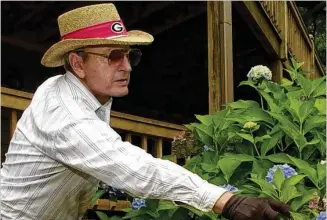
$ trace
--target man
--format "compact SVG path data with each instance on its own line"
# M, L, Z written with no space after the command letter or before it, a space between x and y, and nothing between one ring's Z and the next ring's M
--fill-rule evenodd
M109 125L112 97L127 96L131 67L139 62L141 54L138 49L129 49L133 45L148 45L154 40L150 34L140 31L127 32L113 4L101 4L76 9L59 16L58 22L62 40L51 47L44 55L41 62L44 66L55 67L63 65L67 71L65 75L52 77L43 83L36 91L30 105L25 111L18 123L1 171L1 208L2 219L46 219L81 219L88 207L100 180L114 187L144 198L160 198L186 204L207 212L212 210L216 213L222 213L227 218L238 220L249 219L277 219L278 213L288 214L288 206L275 201L237 196L202 179L198 176L171 162L154 158L141 149L127 142L123 142L120 137Z

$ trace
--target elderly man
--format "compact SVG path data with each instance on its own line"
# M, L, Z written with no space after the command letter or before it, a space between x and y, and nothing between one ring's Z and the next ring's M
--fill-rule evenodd
M143 198L153 198L164 199L186 204L206 212L213 210L216 213L221 213L227 218L237 220L249 219L264 220L277 219L279 213L288 214L288 206L270 200L236 196L222 188L211 184L174 163L156 158L130 143L122 141L120 137L109 125L112 97L120 97L128 94L131 67L138 64L141 54L139 50L130 48L130 46L150 44L154 39L150 34L140 31L126 31L114 4L99 4L76 9L59 16L58 23L62 39L47 51L41 61L44 66L51 67L65 66L66 74L50 78L37 89L30 105L23 114L17 125L1 173L1 211L2 219L40 220L61 219L81 219L88 207L100 181Z

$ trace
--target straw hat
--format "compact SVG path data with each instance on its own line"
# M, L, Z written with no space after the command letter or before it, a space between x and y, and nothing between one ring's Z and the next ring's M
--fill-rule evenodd
M93 45L147 45L153 42L153 36L145 32L136 30L127 31L114 5L110 3L111 4L99 4L78 8L63 14L58 17L58 24L61 37L61 41L60 41L49 48L44 55L41 61L42 64L47 67L57 67L63 65L63 56L68 52L83 47Z

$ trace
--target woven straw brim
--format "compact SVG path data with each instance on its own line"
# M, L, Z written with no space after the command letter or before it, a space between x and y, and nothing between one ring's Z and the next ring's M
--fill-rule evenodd
M41 60L41 64L47 67L58 67L64 65L63 57L66 53L80 48L88 46L103 45L126 45L130 46L137 45L147 45L152 43L154 39L152 35L142 31L138 31L134 30L135 31L129 31L127 36L118 37L113 39L94 38L90 39L80 40L73 39L60 41L49 48L45 53Z

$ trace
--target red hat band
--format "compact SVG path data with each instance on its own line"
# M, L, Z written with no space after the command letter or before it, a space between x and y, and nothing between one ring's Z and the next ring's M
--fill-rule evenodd
M121 20L117 20L119 21L112 21L98 24L79 29L75 31L66 34L61 37L61 40L74 39L78 39L99 38L106 38L106 39L123 36L126 36L127 34L126 28Z

